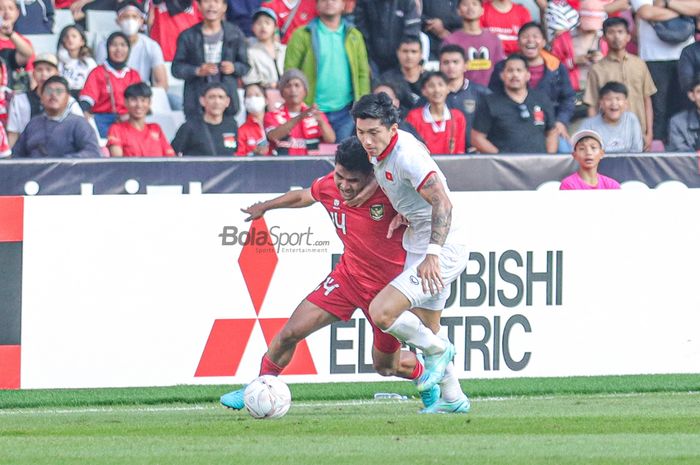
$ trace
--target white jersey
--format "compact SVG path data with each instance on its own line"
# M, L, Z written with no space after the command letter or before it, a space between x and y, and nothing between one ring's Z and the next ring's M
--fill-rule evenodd
M408 219L410 225L403 237L403 246L408 252L420 254L424 254L430 241L431 231L432 207L418 192L431 173L436 173L442 181L448 196L450 192L444 175L431 157L427 148L410 133L398 129L398 139L393 149L384 157L370 157L374 167L374 173L378 183L389 199L396 210ZM460 224L453 209L451 226L445 244L466 244L465 238L460 233Z

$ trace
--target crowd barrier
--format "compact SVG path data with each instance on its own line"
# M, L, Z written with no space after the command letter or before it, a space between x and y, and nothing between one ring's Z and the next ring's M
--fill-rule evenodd
M165 191L185 193L242 193L283 192L294 186L308 186L312 180L327 173L333 166L332 157L216 158L193 157L164 160L160 159L33 160L0 160L0 195L106 194L143 193ZM576 170L576 164L570 155L465 155L461 156L437 156L436 160L446 175L451 189L455 191L534 190L548 182L559 181ZM652 188L665 181L678 181L689 187L700 187L697 156L693 154L653 154L619 155L611 154L601 161L600 171L622 182L639 181Z
M298 210L275 210L251 225L239 209L274 195L250 193L218 195L95 195L0 197L0 388L69 388L224 383L244 383L256 376L261 357L276 331L285 323L299 301L322 281L343 249L327 214L320 205ZM700 216L693 214L700 203L700 189L589 191L454 192L454 218L462 220L470 254L467 269L454 285L442 320L443 333L457 345L456 368L460 378L611 375L655 373L700 373L700 295L697 291L697 265L700 261ZM283 378L289 382L370 381L382 379L371 367L371 330L358 311L353 319L315 333L300 345ZM328 161L310 161L305 166L328 170ZM151 166L185 166L176 162ZM236 163L232 167L256 165Z

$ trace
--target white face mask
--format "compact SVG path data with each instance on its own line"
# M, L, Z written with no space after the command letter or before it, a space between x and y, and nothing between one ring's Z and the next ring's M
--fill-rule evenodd
M137 19L133 19L129 18L120 22L120 27L122 32L129 37L134 35L138 33L141 25Z
M265 98L261 96L253 96L245 98L244 103L245 108L248 113L257 113L264 112L265 108Z

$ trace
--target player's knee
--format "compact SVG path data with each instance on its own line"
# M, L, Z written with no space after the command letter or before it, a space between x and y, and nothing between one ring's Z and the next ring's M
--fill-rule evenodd
M286 347L297 344L304 337L299 330L293 327L288 326L284 326L278 334L279 341L280 345Z
M380 330L385 331L392 325L395 319L391 314L387 306L380 301L374 300L370 305L369 312L373 322Z

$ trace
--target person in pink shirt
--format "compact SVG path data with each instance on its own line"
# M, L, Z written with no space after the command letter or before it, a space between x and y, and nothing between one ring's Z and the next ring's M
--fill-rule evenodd
M563 179L560 185L560 190L583 190L620 189L620 184L616 180L598 173L598 166L604 155L603 142L602 138L599 133L591 130L581 130L574 134L572 138L572 142L574 149L572 155L579 165L578 171Z

